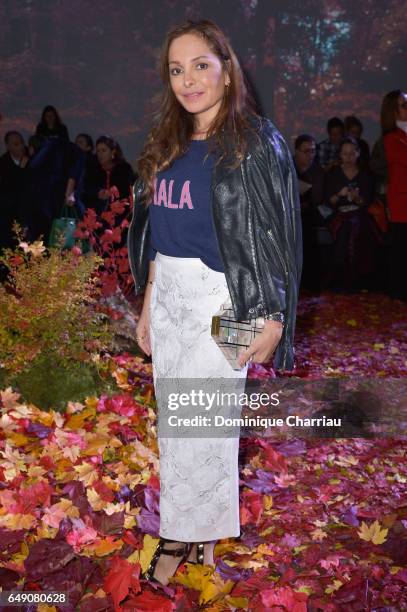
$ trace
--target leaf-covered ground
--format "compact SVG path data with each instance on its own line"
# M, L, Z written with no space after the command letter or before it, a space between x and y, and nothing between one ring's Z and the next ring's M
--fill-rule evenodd
M65 415L21 403L19 396L9 389L1 392L0 451L0 586L5 590L69 591L70 605L63 609L90 612L109 610L199 610L223 611L239 609L258 611L386 611L407 610L407 475L405 438L355 439L241 439L241 538L220 541L215 549L216 567L184 565L172 584L165 588L139 579L157 544L159 484L155 417L150 366L138 358L124 355L100 366L115 377L119 390L115 397L88 398L86 404L69 404ZM319 297L303 297L300 304L297 329L297 376L304 378L335 376L405 377L407 372L406 339L406 306L382 296L365 294L345 296L326 293ZM58 609L41 603L37 608L42 612ZM253 376L265 375L261 368L254 368ZM36 611L36 605L22 609Z

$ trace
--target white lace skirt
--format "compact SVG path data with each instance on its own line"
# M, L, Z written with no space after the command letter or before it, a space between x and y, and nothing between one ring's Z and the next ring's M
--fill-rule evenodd
M225 275L208 268L200 259L171 257L157 253L155 264L155 276L151 299L151 340L154 382L156 391L161 379L193 378L236 379L234 383L237 392L244 393L247 366L238 371L233 370L211 337L211 316L226 302L230 301ZM194 542L215 540L240 536L239 507L238 438L159 438L160 468L160 536L183 542ZM194 410L191 406L191 417Z

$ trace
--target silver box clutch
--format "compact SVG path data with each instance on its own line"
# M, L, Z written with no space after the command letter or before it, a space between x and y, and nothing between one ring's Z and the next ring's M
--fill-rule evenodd
M240 370L241 368L237 362L239 353L243 350L248 348L257 335L263 331L264 327L264 318L258 318L245 321L239 321L235 318L233 308L222 307L212 318L211 333L212 337L219 347L234 370Z

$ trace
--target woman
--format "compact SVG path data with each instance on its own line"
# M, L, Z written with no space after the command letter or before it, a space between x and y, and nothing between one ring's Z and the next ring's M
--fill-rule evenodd
M36 135L43 136L48 139L58 137L69 142L69 136L67 128L62 122L58 113L55 107L51 105L47 105L44 109L41 116L41 119L36 128Z
M129 254L137 295L145 289L144 302L137 329L137 343L147 355L152 355L156 397L160 397L165 380L207 379L229 379L236 389L244 390L248 361L267 362L275 352L274 367L284 369L293 369L293 337L302 259L300 208L295 173L289 149L279 133L269 121L256 115L252 107L237 58L221 30L211 21L188 22L167 35L161 58L161 72L164 84L162 106L138 163L139 179L135 186L134 214L129 231ZM183 560L213 564L213 549L218 538L239 537L238 438L205 438L183 439L159 437L160 467L160 542L145 576L165 584ZM224 304L230 302L239 321L264 316L264 330L239 357L239 369L233 370L211 336L211 317ZM158 423L164 406L158 399Z
M86 166L83 184L82 200L87 208L93 208L98 215L105 211L110 201L110 189L115 186L118 191L120 199L129 199L135 178L133 170L130 164L125 160L120 146L114 139L109 136L100 136L96 142L96 159Z
M407 301L407 276L405 268L405 263L407 259L407 117L407 93L400 90L395 90L386 95L383 101L381 115L382 130L388 170L388 182L387 199L390 221L391 245L389 279L390 277L390 293L392 297Z
M383 242L382 235L373 218L368 211L368 206L372 203L374 195L374 179L369 171L360 169L358 163L360 151L357 141L349 137L344 139L340 146L339 153L341 165L326 174L324 188L324 197L326 204L332 208L335 213L328 223L334 239L334 261L336 274L340 276L340 282L346 290L355 290L359 281L363 280L372 282L374 273L377 273L379 247Z

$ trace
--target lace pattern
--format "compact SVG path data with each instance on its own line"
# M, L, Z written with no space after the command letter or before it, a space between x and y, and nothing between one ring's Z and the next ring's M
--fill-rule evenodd
M202 378L208 380L225 378L236 379L235 388L237 393L244 393L247 368L237 371L233 370L212 338L210 332L212 315L224 304L231 301L224 274L210 269L199 259L166 257L157 252L150 311L153 372L156 391L161 379ZM162 438L158 439L160 458L160 536L170 539L188 542L204 541L240 536L239 516L238 461L239 438Z

